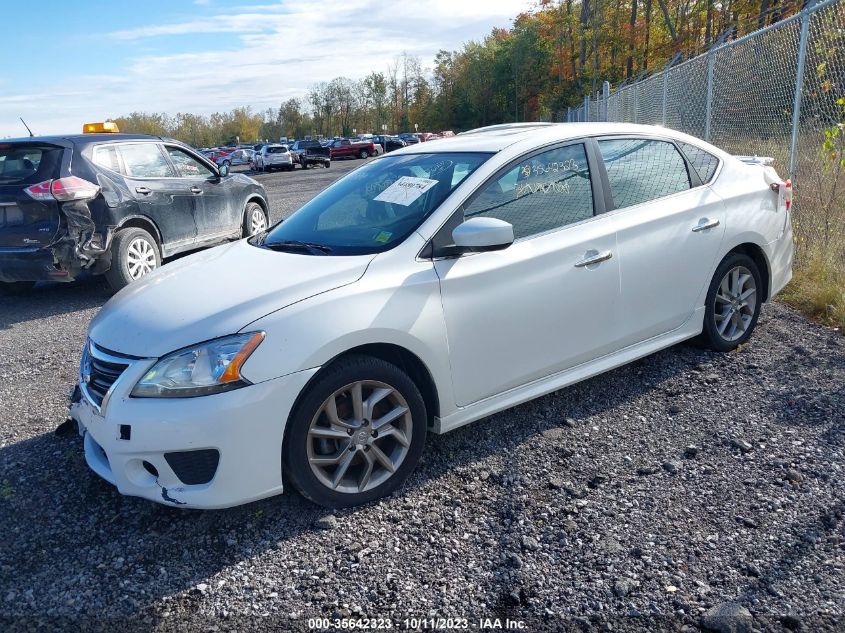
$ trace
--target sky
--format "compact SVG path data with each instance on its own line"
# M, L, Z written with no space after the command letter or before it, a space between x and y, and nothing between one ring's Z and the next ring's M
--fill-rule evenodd
M258 110L279 106L285 99L304 96L312 84L341 76L357 79L374 70L385 71L389 62L404 52L421 57L424 67L431 67L438 49L454 50L470 39L481 39L494 27L510 27L515 16L533 6L531 0L133 0L43 0L36 2L0 0L3 29L4 62L0 66L0 137L27 135L18 118L22 116L36 135L77 132L85 122L99 121L136 111L209 113L246 105Z

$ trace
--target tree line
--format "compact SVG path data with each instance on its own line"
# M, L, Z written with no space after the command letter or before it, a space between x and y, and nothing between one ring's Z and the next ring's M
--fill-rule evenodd
M137 112L115 119L122 131L172 136L198 147L309 135L349 136L355 133L460 130L507 121L558 120L568 107L579 104L585 95L595 93L605 79L614 85L638 79L671 63L700 54L715 44L738 37L788 17L800 9L802 0L539 0L532 9L517 16L510 29L495 28L482 40L465 42L459 50L438 52L432 68L425 68L418 57L402 53L382 70L357 79L342 77L312 85L304 98L291 98L278 106L259 113L246 106L213 115L144 113Z

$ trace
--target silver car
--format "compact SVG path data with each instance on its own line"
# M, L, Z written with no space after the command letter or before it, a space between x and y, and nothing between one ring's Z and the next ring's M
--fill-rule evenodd
M275 144L269 144L262 147L260 151L255 153L254 162L255 170L262 171L270 171L274 169L282 169L288 171L295 169L292 155L287 145Z

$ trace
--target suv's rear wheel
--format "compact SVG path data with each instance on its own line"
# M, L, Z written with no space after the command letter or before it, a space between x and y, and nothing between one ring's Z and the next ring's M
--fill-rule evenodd
M114 237L111 247L111 266L105 274L107 280L112 288L116 291L151 272L161 265L161 257L158 245L153 237L144 229L134 227L121 230Z
M721 263L715 273L706 297L704 324L701 341L713 350L724 352L732 350L749 339L758 320L763 299L761 277L759 269L753 259L743 253L731 253Z
M289 420L289 427L283 449L284 470L295 487L306 497L318 504L330 507L348 507L362 504L387 495L401 485L414 469L423 449L426 432L426 411L424 402L417 386L401 369L383 360L364 356L351 356L334 363L307 391Z

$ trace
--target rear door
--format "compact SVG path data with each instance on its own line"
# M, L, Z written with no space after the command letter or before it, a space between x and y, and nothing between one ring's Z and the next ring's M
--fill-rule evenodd
M194 242L197 235L197 228L194 216L194 194L183 178L177 176L160 143L149 142L123 143L116 145L123 164L123 170L129 190L135 199L140 213L152 219L160 230L163 242L170 247L177 249Z
M619 328L622 344L628 346L665 333L684 325L697 307L703 306L703 295L710 280L725 231L725 204L706 185L702 185L699 176L671 141L652 138L625 137L596 139L606 169L614 210L612 215L616 225L621 272L622 312Z
M37 248L49 245L57 235L60 224L60 210L57 202L51 198L43 201L36 201L24 191L28 187L60 177L61 164L66 150L62 147L35 142L7 143L0 142L0 248Z
M239 208L236 212L231 196L231 179L221 178L197 158L181 148L166 144L165 149L181 181L180 187L191 192L198 240L214 239L231 232L236 227L240 226Z

